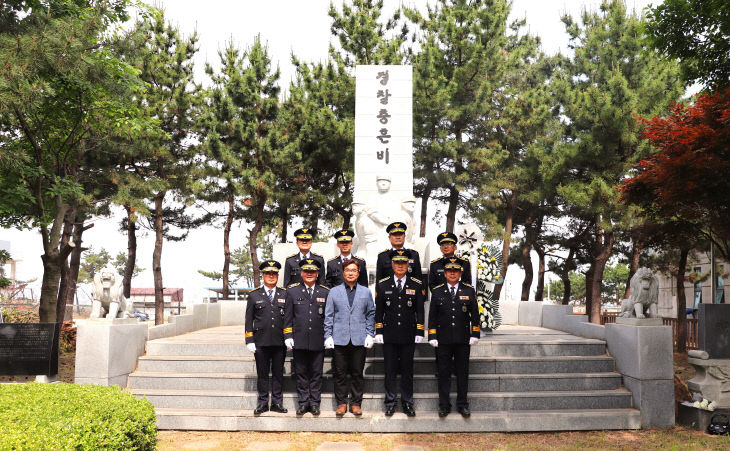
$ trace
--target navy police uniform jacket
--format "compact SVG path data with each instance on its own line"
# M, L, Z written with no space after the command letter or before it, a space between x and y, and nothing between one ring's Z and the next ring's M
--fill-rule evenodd
M327 262L325 284L327 287L332 288L340 284L344 283L344 280L342 264L342 258L339 256L332 259ZM369 285L368 281L368 277L365 260L355 256L351 256L350 258L360 261L360 270L357 283L366 287Z
M285 304L286 290L278 287L274 289L273 304L266 294L265 287L263 286L249 293L246 307L245 320L245 344L254 343L258 346L284 346L284 337L283 333L285 313Z
M309 297L304 283L296 283L289 286L286 291L284 323L284 338L294 338L294 349L315 351L324 350L324 322L326 302L329 290L326 286L314 284L313 295Z
M378 280L376 285L375 308L375 322L376 334L382 334L385 343L402 344L413 343L416 336L423 336L425 330L424 323L424 311L425 289L421 281L413 277L406 276L406 280L402 290L398 291L394 275Z
M392 249L387 249L378 254L378 257L376 267L376 280L380 280L386 277L393 275L390 253ZM411 255L409 262L408 272L407 275L423 281L422 271L419 254L416 250L408 249Z
M283 286L285 287L298 282L302 282L300 275L300 268L299 263L301 254L298 251L297 253L288 257L285 261L283 279ZM310 252L310 258L319 261L320 267L319 275L316 284L324 284L325 280L325 275L324 271L325 265L324 258L317 254Z
M446 280L444 274L444 266L447 262L447 257L441 257L431 261L429 268L428 281L429 289L432 290L437 286L441 284L445 284ZM471 285L472 281L470 264L469 260L461 257L455 257L459 259L463 269L462 275L460 283Z
M471 285L459 283L455 296L452 300L447 283L440 285L432 289L429 312L428 333L428 340L438 340L439 344L468 344L470 337L480 338L479 314L475 290Z

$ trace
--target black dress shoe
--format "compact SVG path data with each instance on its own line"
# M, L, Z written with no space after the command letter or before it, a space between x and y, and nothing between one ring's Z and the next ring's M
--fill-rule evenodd
M466 418L470 417L471 413L468 407L460 407L459 409L458 407L458 412L465 418Z
M450 412L450 408L439 408L439 409L438 413L439 417L446 417Z
M392 416L395 412L396 408L395 409L395 405L389 405L388 407L387 405L385 412L385 416L389 416L388 417Z
M269 409L268 405L264 404L260 404L255 408L253 412L255 415L259 415L269 410Z
M319 405L312 405L314 406L310 406L309 410L314 416L320 415L320 409Z
M416 413L412 404L408 403L403 405L403 412L409 417L415 417Z
M307 405L299 405L299 406L296 412L296 415L303 415L309 411L309 409Z
M288 409L284 408L282 404L272 404L270 409L272 412L283 413L287 413L288 411Z

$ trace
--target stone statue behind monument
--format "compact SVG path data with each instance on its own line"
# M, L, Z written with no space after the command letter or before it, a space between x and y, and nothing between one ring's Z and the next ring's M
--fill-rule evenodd
M90 318L102 318L102 308L106 314L106 318L133 318L132 302L124 297L123 292L122 279L119 275L114 267L107 265L94 276L94 283L92 297L92 310Z

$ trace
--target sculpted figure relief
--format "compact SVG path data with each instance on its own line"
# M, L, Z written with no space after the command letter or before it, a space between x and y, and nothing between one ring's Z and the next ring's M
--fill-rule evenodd
M658 299L658 279L649 268L641 267L631 279L630 284L630 297L623 301L620 317L629 318L636 317L634 318L643 319L647 317L654 318L659 317L657 305Z
M126 299L123 294L122 279L111 264L107 266L97 273L94 278L91 318L102 318L102 308L106 314L106 318L133 318L132 306L132 302Z

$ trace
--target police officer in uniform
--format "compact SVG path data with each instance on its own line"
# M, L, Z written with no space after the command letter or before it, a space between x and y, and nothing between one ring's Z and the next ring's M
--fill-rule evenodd
M325 285L331 288L340 284L344 283L343 268L343 264L351 258L359 261L360 272L357 283L366 287L368 286L368 278L365 260L361 258L351 255L351 251L353 243L354 232L350 230L344 229L336 232L334 236L337 241L337 246L340 250L341 254L327 262L327 267Z
M375 307L376 305L375 321L376 333L375 342L383 344L385 371L385 416L392 416L395 411L395 403L397 394L396 379L399 369L401 378L401 403L403 411L409 417L415 416L413 393L413 358L416 344L421 342L425 331L424 322L424 306L425 290L421 280L407 275L410 254L408 250L400 249L391 252L393 275L379 280L376 285Z
M474 287L460 282L462 275L462 267L460 259L451 256L445 264L445 273L446 283L432 289L428 321L428 332L429 342L435 349L438 369L439 405L439 417L445 417L451 412L450 393L452 361L457 383L457 408L463 417L470 417L470 412L467 398L468 384L468 371L470 346L478 343L480 334L478 306Z
M320 264L320 268L324 268L324 258L321 256L310 251L312 246L313 235L311 228L299 228L294 233L299 252L290 256L285 260L283 286L286 287L294 283L301 282L299 263L303 260L308 259L312 259L317 260ZM325 284L325 276L324 271L320 271L317 282L317 284Z
M390 251L395 250L404 249L406 224L399 222L389 224L386 228L391 245L391 249L387 249L378 254L376 269L376 281L393 275L393 270L390 258ZM419 253L415 250L409 249L410 254L408 272L409 276L424 281L420 261Z
M457 239L456 235L450 232L443 232L437 236L437 243L439 244L442 255L443 256L434 260L430 263L428 278L429 289L433 291L433 288L446 282L444 275L444 268L449 258L454 257L457 247ZM457 257L461 263L463 268L461 282L467 284L471 285L471 269L469 260L461 257Z
M258 402L253 414L258 415L269 410L269 371L271 368L271 411L281 413L287 413L287 409L283 408L283 397L282 393L284 362L286 352L283 331L286 291L276 285L281 264L273 260L266 260L259 266L263 276L264 285L249 293L245 316L245 340L248 348L255 356L257 375Z
M318 285L316 282L322 266L319 260L311 258L299 261L302 280L287 287L285 305L284 334L286 347L293 348L294 370L299 404L296 414L303 415L308 411L315 415L320 415L321 392L324 352L324 322L326 301L329 289L323 285Z

